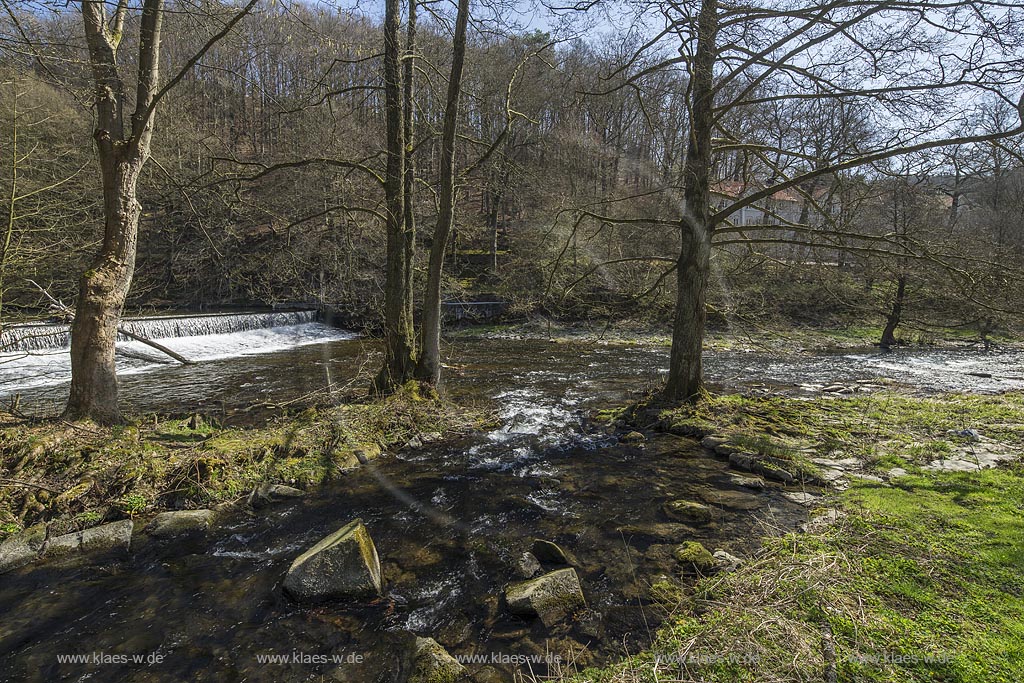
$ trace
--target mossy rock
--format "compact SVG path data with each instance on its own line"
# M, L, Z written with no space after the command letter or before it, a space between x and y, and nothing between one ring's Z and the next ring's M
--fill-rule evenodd
M408 683L453 683L467 679L466 669L440 645L434 639L418 637L414 640L412 670L408 679Z
M674 606L679 604L684 599L684 593L682 587L677 583L666 577L662 577L651 584L650 593L650 597L653 601L666 606Z
M673 552L674 557L681 563L692 565L698 569L702 570L711 568L716 564L713 556L700 542L694 541L688 541L677 546Z
M581 608L587 607L576 571L572 568L565 568L548 573L536 578L512 584L506 589L505 598L510 610L514 613L525 616L537 615L548 628Z
M316 601L328 599L366 599L378 596L382 589L381 572L378 554L371 538L361 520L357 519L326 537L296 559L289 568L283 583L284 590L297 601Z

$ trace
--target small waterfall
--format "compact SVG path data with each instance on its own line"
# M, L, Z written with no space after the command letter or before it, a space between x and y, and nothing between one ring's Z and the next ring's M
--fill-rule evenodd
M123 319L121 327L129 332L148 339L179 338L231 333L296 325L315 322L317 318L316 310L291 312L245 313L216 314L195 316L173 316L130 318ZM62 349L70 347L70 326L59 324L27 324L8 327L0 335L0 352L26 352ZM119 334L118 341L128 341L127 337Z

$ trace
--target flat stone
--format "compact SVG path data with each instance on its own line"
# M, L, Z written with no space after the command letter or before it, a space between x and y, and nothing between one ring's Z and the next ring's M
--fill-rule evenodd
M67 534L50 539L45 548L44 555L48 558L59 558L78 553L102 552L111 551L127 551L130 547L131 538L134 526L132 520L122 520Z
M1015 451L1003 446L993 443L993 445L975 445L959 449L953 457L934 460L924 467L926 469L936 471L978 471L996 466L1003 462L1015 459L1020 455Z
M730 477L730 482L734 485L755 490L761 490L765 488L765 482L763 478L759 477L751 477L739 475L734 475Z
M853 457L836 459L826 458L813 458L812 462L817 465L824 467L832 468L842 470L860 468L863 464L861 460Z
M825 467L826 468L820 468L817 478L824 482L831 484L839 481L845 478L846 474L843 470Z
M693 501L685 500L674 500L664 504L663 509L664 513L670 518L677 521L696 523L703 523L711 521L714 516L714 509L704 504Z
M735 452L729 455L729 462L730 466L738 469L755 473L765 478L784 483L792 483L795 479L789 471L783 468L784 461L752 453Z
M294 500L305 496L307 494L300 489L281 484L270 484L264 483L253 490L249 497L248 501L251 506L255 508L260 508L271 504L289 500Z
M326 537L293 561L284 579L283 588L294 599L302 601L333 599L368 599L378 596L382 589L381 571L378 554L371 538L361 520L357 519Z
M552 626L578 610L587 607L576 571L571 567L554 571L536 578L510 585L505 591L505 598L510 610L515 614L526 616L538 615L545 626Z
M164 512L156 515L146 528L147 533L156 538L169 538L189 533L206 531L211 525L215 517L214 511L207 509L185 510Z
M800 530L806 533L817 533L822 531L830 526L843 517L843 515L839 510L830 508L812 516L809 521L799 526Z
M908 471L901 467L894 467L887 472L887 476L890 478L896 478L906 476L908 475Z
M813 506L822 499L820 496L805 492L783 492L782 496L794 503L807 507Z
M745 562L740 558L731 554L724 550L719 549L712 553L714 564L717 568L723 571L733 571L741 566Z
M749 492L712 489L707 489L700 492L699 496L705 503L719 507L724 507L739 510L750 510L758 508L761 504L760 500L756 495Z
M13 570L30 563L37 558L46 536L46 529L44 525L40 524L25 530L6 539L0 545L0 574Z

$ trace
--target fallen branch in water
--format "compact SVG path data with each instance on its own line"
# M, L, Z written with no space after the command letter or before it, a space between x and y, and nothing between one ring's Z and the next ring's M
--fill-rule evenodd
M163 353L182 364L192 364L192 362L174 351L156 342L131 332L120 326L116 329L118 333L135 341L142 343ZM38 289L45 296L49 299L52 305L66 315L72 322L74 318L74 311L62 302L54 298L48 291L32 280L27 280Z

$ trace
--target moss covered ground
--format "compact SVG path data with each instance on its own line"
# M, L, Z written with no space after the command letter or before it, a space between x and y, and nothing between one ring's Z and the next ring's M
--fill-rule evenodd
M262 483L282 483L301 488L315 487L380 454L382 449L406 443L414 437L441 438L476 428L488 416L421 393L410 385L390 397L308 410L247 428L225 428L197 416L169 419L146 415L114 428L56 420L32 421L0 415L0 538L39 523L51 524L53 534L164 509L208 507L240 499Z
M881 470L898 464L910 472L887 483L853 477L847 490L832 497L839 519L812 526L808 532L765 537L761 550L737 571L712 575L692 584L682 580L667 621L647 649L610 666L573 673L578 681L691 681L695 682L778 681L1013 683L1024 680L1024 466L1018 461L974 472L942 472L920 467L926 461L962 444L950 431L971 428L1013 449L1024 445L1024 399L1023 395L914 397L892 394L809 401L783 397L710 396L700 403L664 412L669 424L698 424L714 433L742 434L827 457L856 457Z

